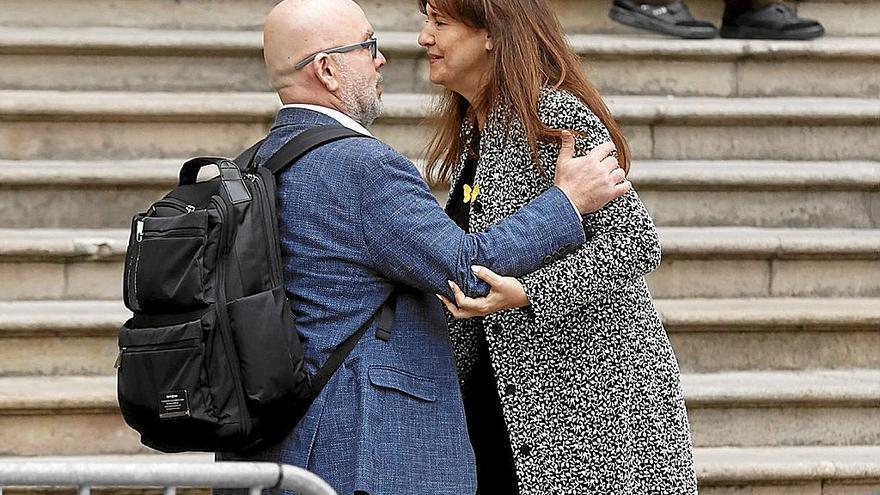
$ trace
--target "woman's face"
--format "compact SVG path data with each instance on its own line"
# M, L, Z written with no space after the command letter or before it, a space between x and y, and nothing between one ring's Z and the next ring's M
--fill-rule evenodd
M446 17L438 12L428 3L426 7L427 17L418 38L419 44L426 48L429 57L430 71L430 80L460 94L470 101L476 96L484 76L488 72L490 59L489 52L492 48L492 42L487 30L470 27L459 21Z

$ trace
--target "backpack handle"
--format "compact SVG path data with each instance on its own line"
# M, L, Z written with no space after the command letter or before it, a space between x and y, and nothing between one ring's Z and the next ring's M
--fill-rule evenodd
M220 178L230 200L234 204L252 200L250 193L244 184L241 170L234 162L225 158L217 157L197 157L185 162L180 172L179 183L180 186L192 184L196 184L199 171L206 166L217 166L220 172Z
M201 169L207 166L214 166L221 170L221 163L228 160L226 158L218 157L198 157L189 160L183 164L179 174L179 186L194 184L198 181L198 175Z

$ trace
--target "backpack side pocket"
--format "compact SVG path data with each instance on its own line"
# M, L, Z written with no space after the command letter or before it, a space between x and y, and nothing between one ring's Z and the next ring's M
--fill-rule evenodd
M126 259L124 288L126 305L131 311L152 312L166 312L186 310L205 306L211 302L206 289L209 275L206 265L205 251L208 238L208 214L206 210L198 210L187 213L168 217L156 217L138 214L135 218Z
M167 439L193 439L193 445L198 445L199 436L206 436L220 425L213 410L213 402L210 394L208 369L206 365L204 336L213 324L213 311L209 311L201 319L180 324L151 328L133 328L130 319L119 332L120 354L118 364L117 396L125 421L153 443L162 444Z
M289 305L283 286L238 299L228 304L228 312L239 359L243 385L248 401L255 406L262 407L282 401L287 402L308 397L310 390L308 375L304 368L302 351Z

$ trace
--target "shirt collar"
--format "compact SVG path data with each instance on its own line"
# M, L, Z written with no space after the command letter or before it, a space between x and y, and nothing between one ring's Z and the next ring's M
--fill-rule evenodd
M347 115L335 109L318 105L308 104L287 104L281 108L298 108L310 110L321 113L335 120L345 127L370 137L373 137L371 133L363 126Z

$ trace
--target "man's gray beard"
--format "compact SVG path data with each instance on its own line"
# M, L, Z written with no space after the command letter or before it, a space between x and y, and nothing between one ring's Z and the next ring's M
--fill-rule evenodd
M344 107L344 113L365 127L370 126L376 118L380 116L383 110L383 104L378 94L378 85L383 81L380 73L375 83L371 84L368 79L353 70L342 58L338 57L336 61L339 66L342 75L340 79L341 85L339 97Z

